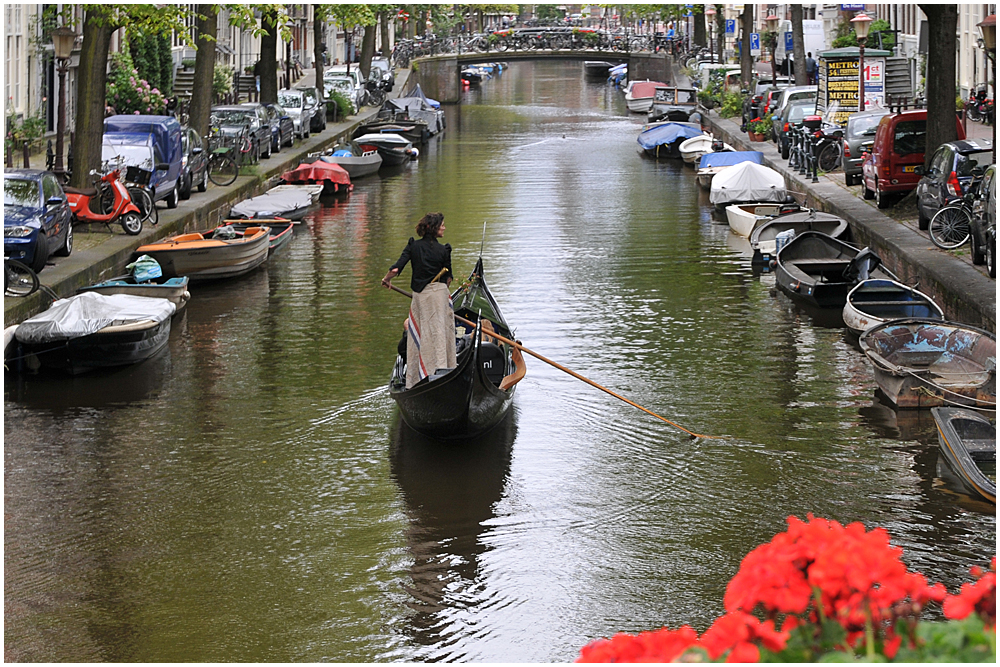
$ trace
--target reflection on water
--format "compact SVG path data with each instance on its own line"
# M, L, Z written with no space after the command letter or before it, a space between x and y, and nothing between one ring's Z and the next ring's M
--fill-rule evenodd
M723 610L724 587L746 553L783 529L790 514L885 526L911 566L956 591L973 564L986 564L997 548L994 509L958 498L937 470L938 448L927 412L896 412L878 400L870 367L844 330L801 309L774 288L773 274L753 275L747 251L713 215L707 197L681 162L642 159L635 140L643 117L627 112L620 92L584 80L579 63L514 63L504 76L464 92L462 105L447 107L448 128L400 170L357 181L350 197L325 198L263 268L239 279L192 287L192 300L173 325L168 351L142 365L101 375L5 377L5 658L21 661L367 662L387 661L570 662L591 638L688 623L703 631ZM692 430L725 438L697 441L543 363L531 363L504 426L462 446L429 442L403 427L386 389L408 303L377 284L427 211L443 211L456 274L468 273L482 249L488 281L510 324L527 347Z

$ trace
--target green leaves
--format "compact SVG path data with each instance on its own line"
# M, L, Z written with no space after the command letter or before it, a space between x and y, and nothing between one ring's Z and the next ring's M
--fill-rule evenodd
M929 622L920 622L916 628L917 647L911 649L904 644L895 657L896 662L988 662L992 663L996 661L996 631L985 630L981 617L975 614L971 614L963 620L933 623Z

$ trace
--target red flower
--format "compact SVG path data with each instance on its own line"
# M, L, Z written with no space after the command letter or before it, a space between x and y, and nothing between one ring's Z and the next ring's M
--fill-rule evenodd
M708 652L710 658L714 660L729 652L727 662L756 662L759 658L758 643L770 651L777 652L783 650L790 635L788 631L780 632L775 630L773 621L760 622L756 617L741 611L733 611L719 618L702 636L698 643Z
M691 627L686 625L675 631L664 628L658 631L644 632L637 635L618 633L610 639L597 639L583 648L577 662L670 662L676 660L688 649L697 644L697 634Z
M996 557L992 558L991 565L991 571L984 573L981 568L974 567L970 570L977 581L963 584L959 594L955 596L948 596L944 601L943 610L946 617L950 619L965 619L971 612L976 612L988 627L996 627Z

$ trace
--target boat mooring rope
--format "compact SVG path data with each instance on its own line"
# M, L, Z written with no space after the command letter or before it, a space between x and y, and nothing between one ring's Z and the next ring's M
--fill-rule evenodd
M688 434L694 439L700 438L718 440L723 437L700 434L694 432L670 420L665 418L638 404L591 380L533 351L514 341L504 337L494 332L490 332L489 336L508 344L596 388L601 390L618 399ZM389 283L389 288L412 299L412 294ZM473 322L456 314L455 319L475 328L477 325Z

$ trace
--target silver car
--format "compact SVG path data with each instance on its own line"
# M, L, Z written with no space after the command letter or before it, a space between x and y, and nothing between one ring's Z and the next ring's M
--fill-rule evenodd
M843 163L845 178L845 184L849 186L861 184L863 152L871 147L881 118L890 112L886 109L875 109L849 115L844 134L844 154Z
M300 138L305 138L309 136L315 111L309 103L301 90L293 89L283 89L278 92L278 104L284 108L293 121L294 133Z
M358 91L352 78L336 76L324 79L326 100L331 100L333 92L338 92L345 96L351 104L356 113L360 108L360 103Z
M771 105L768 111L772 113L774 118L778 118L784 115L785 108L791 103L804 102L816 102L818 94L818 86L814 85L810 86L792 86L780 89L771 99ZM772 128L772 139L778 144L778 125L776 122Z

